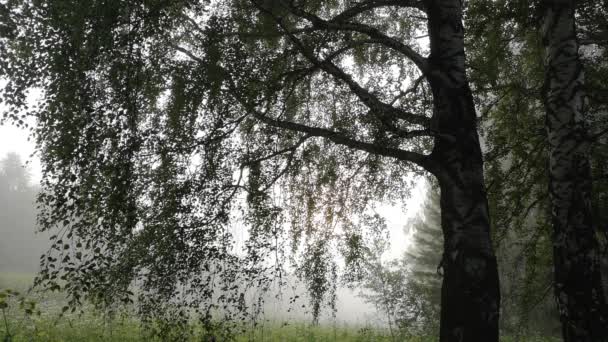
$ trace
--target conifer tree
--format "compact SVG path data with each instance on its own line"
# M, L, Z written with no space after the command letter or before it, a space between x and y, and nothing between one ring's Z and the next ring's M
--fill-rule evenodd
M434 326L439 320L441 285L441 264L443 249L443 234L441 228L441 215L439 205L440 194L437 188L428 184L425 198L418 215L409 222L405 229L413 236L410 245L410 249L406 252L404 261L410 271L410 285L417 294L421 297L424 304L422 317L423 323L427 331L432 331Z

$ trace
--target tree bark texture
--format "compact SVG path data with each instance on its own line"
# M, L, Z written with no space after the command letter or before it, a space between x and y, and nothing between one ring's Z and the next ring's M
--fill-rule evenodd
M477 128L475 108L465 69L464 32L462 21L462 0L433 0L428 2L429 31L431 52L429 59L429 71L427 77L434 95L434 112L431 130L438 132L431 158L440 166L436 173L441 189L441 222L444 235L444 251L442 265L444 272L441 306L440 341L493 342L498 340L498 329L500 298L499 283L496 259L491 241L489 212L483 174L483 161Z
M549 191L552 213L554 265L554 291L559 310L564 341L608 341L608 323L607 308L601 282L599 245L592 217L591 200L592 182L589 158L590 144L584 113L584 78L583 69L579 56L575 25L575 4L573 0L543 0L542 5L542 37L544 48L545 71L544 102L546 113L546 128L549 150Z

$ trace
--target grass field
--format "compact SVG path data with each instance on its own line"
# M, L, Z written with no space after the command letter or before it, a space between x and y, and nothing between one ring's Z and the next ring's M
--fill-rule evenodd
M92 310L86 310L83 315L71 314L61 315L62 299L60 294L44 295L25 294L32 280L32 275L0 273L0 298L0 308L0 342L29 342L33 341L56 342L121 341L162 341L162 339L151 337L148 329L142 327L132 315L109 319L100 313L96 313ZM412 336L391 336L387 330L372 326L358 326L343 324L310 325L304 322L288 322L266 321L235 336L232 340L238 342L382 342L429 342L437 339ZM500 342L553 342L553 340L535 337L525 337L513 338L503 337ZM187 338L179 338L181 340L204 342L209 340L194 327ZM23 297L28 299L20 303L18 299ZM11 289L8 295L5 289ZM1 306L2 300L7 305ZM27 302L31 299L35 304ZM18 295L13 292L18 291Z
M4 297L7 305L0 313L0 341L63 341L67 342L86 341L146 341L161 340L152 338L146 329L141 326L134 317L124 317L109 319L91 310L82 315L70 314L61 315L63 303L61 295L55 293L42 296L27 292L33 278L32 274L0 273L0 294L10 288L9 295ZM237 342L261 341L276 342L288 341L317 342L393 341L387 331L375 327L353 326L343 324L314 326L303 322L286 322L266 321L235 336ZM19 303L21 296L36 303L31 315L25 312L29 302ZM190 341L205 341L205 337L194 328ZM18 291L17 295L12 291Z
M31 328L14 330L10 341L67 341L161 341L162 339L149 337L137 324L128 322L114 322L106 325L88 319L84 322L73 322L69 323L63 322L56 324L46 321L36 322L36 329ZM334 329L330 327L313 327L302 324L293 324L285 327L271 326L244 333L235 337L235 341L240 342L258 341L279 342L288 341L300 342L319 342L392 341L390 337L370 329L360 329L345 327L338 327ZM199 334L192 334L188 341L205 341L204 337ZM0 329L0 336L4 337L6 332ZM413 339L410 341L424 341L421 339Z

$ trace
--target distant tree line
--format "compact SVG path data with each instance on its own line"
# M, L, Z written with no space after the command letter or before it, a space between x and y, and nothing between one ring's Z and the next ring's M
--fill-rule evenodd
M34 273L39 269L40 257L48 248L48 234L42 233L36 234L36 206L35 202L38 189L32 182L31 176L19 155L15 153L9 153L0 159L0 272L9 272Z

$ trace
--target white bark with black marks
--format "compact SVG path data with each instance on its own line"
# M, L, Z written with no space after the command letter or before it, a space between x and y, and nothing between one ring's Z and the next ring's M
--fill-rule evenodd
M564 341L608 341L608 323L607 309L602 287L600 272L599 246L592 216L591 203L592 179L589 159L590 145L584 112L585 93L583 68L579 56L575 25L575 4L573 0L544 0L542 4L542 35L545 52L545 78L544 101L546 112L546 127L549 150L549 190L552 212L554 259L555 294L559 310Z

